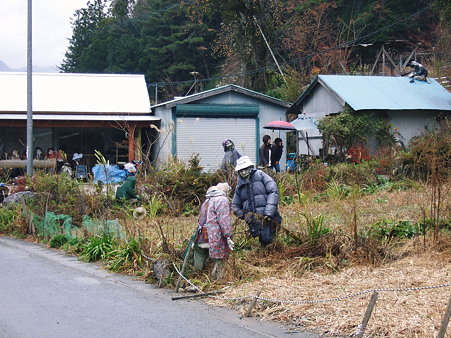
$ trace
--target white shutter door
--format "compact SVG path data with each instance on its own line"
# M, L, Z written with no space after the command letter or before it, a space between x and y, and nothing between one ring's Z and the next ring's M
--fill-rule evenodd
M183 161L188 161L193 155L198 153L200 158L200 164L204 169L204 171L216 171L220 166L224 153L222 145L222 141L226 139L230 139L235 143L235 147L242 156L246 155L250 157L253 162L256 163L256 120L249 118L207 118L200 117L196 118L177 118L176 143L177 141L177 158Z

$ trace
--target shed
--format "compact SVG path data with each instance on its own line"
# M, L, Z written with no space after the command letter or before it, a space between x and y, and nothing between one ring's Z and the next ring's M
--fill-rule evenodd
M288 111L288 113L311 117L315 120L319 120L325 116L341 112L347 104L354 111L374 111L387 118L391 124L399 133L404 144L408 144L412 138L430 130L439 129L444 116L449 118L451 110L451 94L434 79L429 79L429 83L416 80L411 84L409 78L384 76L321 75L317 75ZM315 143L315 153L321 153L322 143ZM311 134L312 138L320 135L318 130L313 130ZM300 148L306 150L304 140L299 142Z
M268 134L272 139L279 137L286 141L286 132L275 130L262 129L265 124L274 120L285 120L286 112L290 105L289 103L236 85L230 84L155 105L151 108L157 118L161 118L160 135L154 156L157 167L169 158L174 156L183 161L187 161L198 153L203 171L214 171L219 168L224 154L221 142L226 139L231 139L235 144L235 148L243 155L249 156L254 163L258 165L259 159L258 151L263 135ZM281 160L281 168L285 168L285 155Z
M89 165L95 164L94 150L100 150L107 159L114 163L141 158L141 150L152 143L153 131L151 124L160 120L151 114L149 97L143 75L112 74L48 73L32 73L33 127L34 136L33 146L42 148L45 152L47 148L61 149L70 156L74 153L84 153ZM0 154L10 153L15 148L21 152L25 149L26 139L27 99L27 74L23 72L0 72Z

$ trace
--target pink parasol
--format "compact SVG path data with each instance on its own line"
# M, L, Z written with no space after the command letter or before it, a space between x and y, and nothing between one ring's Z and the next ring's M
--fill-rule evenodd
M288 122L284 121L272 121L263 126L264 129L280 130L295 131L296 129L294 125Z

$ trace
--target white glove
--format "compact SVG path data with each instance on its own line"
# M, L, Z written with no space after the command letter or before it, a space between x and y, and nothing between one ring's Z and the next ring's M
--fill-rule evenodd
M230 237L228 238L227 239L227 244L231 252L232 251L234 250L234 243Z

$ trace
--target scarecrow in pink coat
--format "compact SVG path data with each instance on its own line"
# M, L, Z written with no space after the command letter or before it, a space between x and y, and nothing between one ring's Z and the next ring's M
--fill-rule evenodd
M229 251L233 250L234 243L231 238L232 234L232 227L230 217L230 208L229 201L226 193L230 190L230 186L226 183L219 183L218 185L210 187L207 191L205 200L201 207L198 223L198 227L194 251L194 268L199 271L203 269L207 258L210 258L214 263L211 275L213 280L222 278L224 274L224 259L228 257Z

